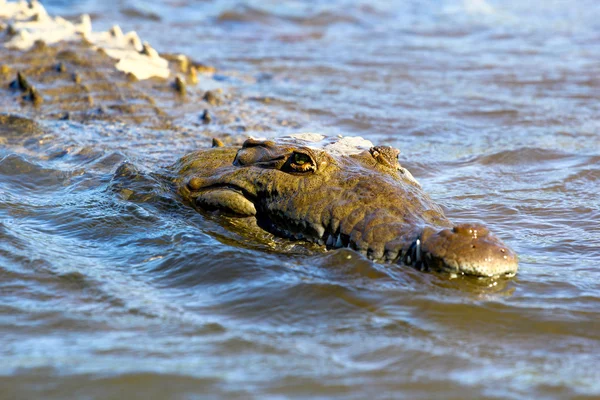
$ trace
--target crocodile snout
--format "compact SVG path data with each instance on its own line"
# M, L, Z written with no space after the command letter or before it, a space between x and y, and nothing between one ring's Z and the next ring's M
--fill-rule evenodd
M422 261L428 268L447 271L453 273L486 277L497 276L511 276L515 274L518 268L518 260L516 254L505 245L501 240L491 233L484 226L477 224L459 224L450 229L444 229L436 233L430 233L422 237L420 245L420 257Z

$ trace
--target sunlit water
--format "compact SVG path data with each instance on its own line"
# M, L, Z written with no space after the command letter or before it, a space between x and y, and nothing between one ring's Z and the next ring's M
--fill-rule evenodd
M209 131L182 139L134 126L39 120L44 134L0 132L0 398L368 398L559 398L600 396L600 4L595 1L330 1L325 2L235 1L81 1L44 1L50 13L69 16L91 13L97 30L116 24L135 30L160 51L180 52L217 67L222 81L199 82L209 88L219 84L252 106L256 115L276 115L262 124L256 136L276 136L300 130L359 136L402 149L401 161L453 220L485 223L521 256L518 277L507 281L485 282L426 274L404 267L375 264L346 249L324 254L293 243L251 242L233 227L234 222L203 216L177 203L152 175L133 183L112 176L125 160L148 173L207 143ZM205 129L237 133L217 123ZM196 121L204 105L189 119Z

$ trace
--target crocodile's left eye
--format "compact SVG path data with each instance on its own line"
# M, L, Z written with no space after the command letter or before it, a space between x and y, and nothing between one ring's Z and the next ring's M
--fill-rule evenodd
M314 161L310 155L305 153L295 151L289 158L285 166L288 172L298 172L302 173L316 170L316 165Z

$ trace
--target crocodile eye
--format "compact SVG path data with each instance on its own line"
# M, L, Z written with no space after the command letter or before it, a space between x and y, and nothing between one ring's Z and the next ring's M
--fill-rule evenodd
M316 170L316 165L312 158L309 154L298 152L294 152L289 158L285 166L288 171L286 172L291 172L302 173Z
M305 164L306 163L310 163L310 157L304 154L300 153L294 153L294 164L301 166Z

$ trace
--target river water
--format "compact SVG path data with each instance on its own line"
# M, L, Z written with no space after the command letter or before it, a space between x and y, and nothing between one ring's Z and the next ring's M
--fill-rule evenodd
M126 30L135 30L159 51L180 52L218 68L214 79L200 79L199 87L219 87L244 99L243 124L215 122L184 136L126 125L39 120L45 134L16 142L4 129L0 158L0 399L131 398L157 399L256 398L456 398L598 398L600 394L600 44L600 3L594 0L564 1L405 0L261 1L257 0L215 1L44 1L49 13L68 17L90 12L96 30L118 23ZM300 131L355 135L402 149L401 161L454 221L483 222L520 255L520 270L515 278L490 282L421 273L410 268L375 264L346 249L325 254L294 243L251 242L221 219L206 217L162 198L152 182L136 186L124 197L112 175L125 159L146 172L170 163L186 152L208 144L210 135L225 133L274 137ZM188 105L190 121L196 121L206 104Z

